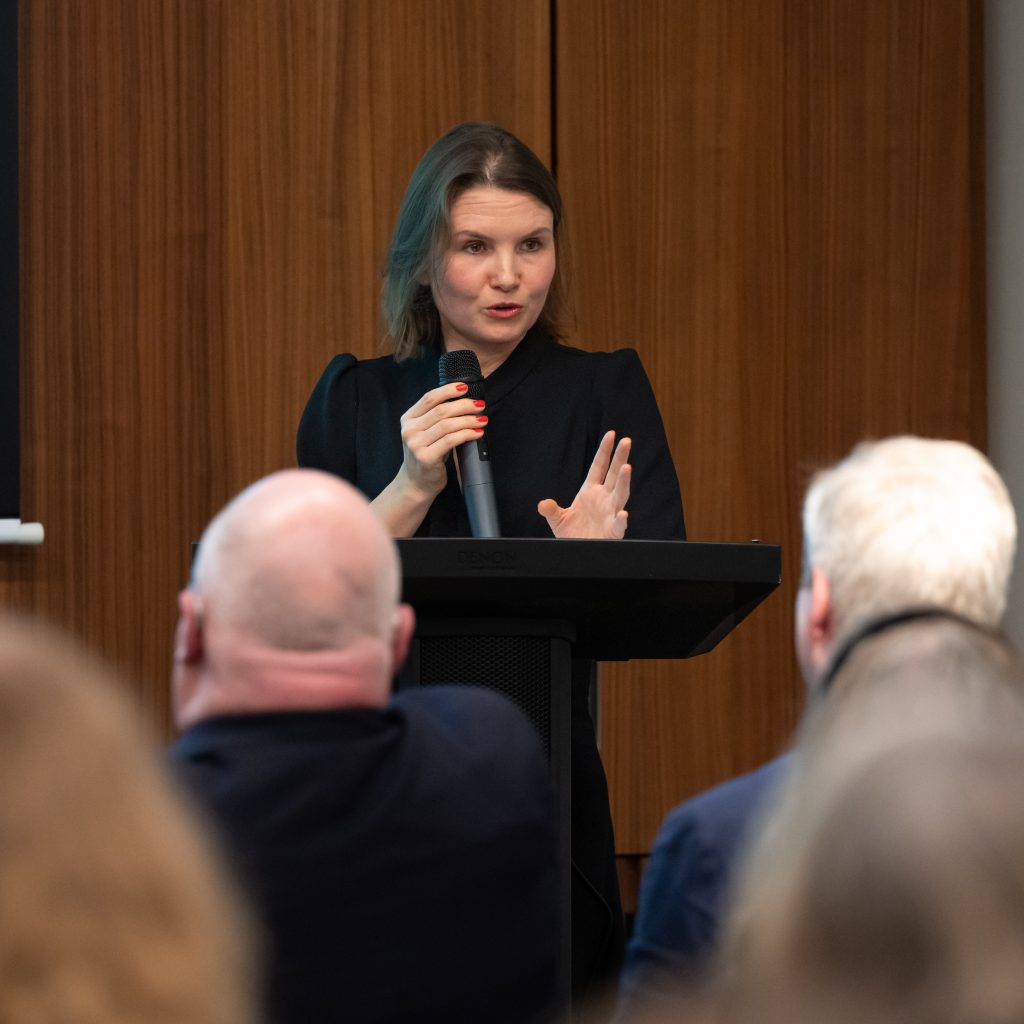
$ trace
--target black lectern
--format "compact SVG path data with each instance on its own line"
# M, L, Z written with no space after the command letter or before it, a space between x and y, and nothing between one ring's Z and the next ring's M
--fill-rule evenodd
M423 539L398 540L403 570L403 599L416 609L418 623L409 658L396 683L399 687L448 683L483 685L503 692L523 709L537 727L549 756L554 778L563 868L564 965L569 965L570 686L572 659L623 660L638 658L686 658L711 650L780 583L780 548L775 545L626 540L610 541L536 539Z

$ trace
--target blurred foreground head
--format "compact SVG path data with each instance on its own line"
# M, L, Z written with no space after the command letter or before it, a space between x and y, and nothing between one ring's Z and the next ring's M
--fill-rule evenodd
M982 1021L988 1024L1024 1020L1024 787L1024 669L1016 652L996 633L958 618L942 617L901 623L860 641L837 672L826 699L814 706L800 729L792 771L742 869L725 926L718 982L727 1021L892 1021L935 1024Z
M1024 1019L1024 759L1022 746L932 739L887 752L854 772L836 792L834 802L810 822L795 846L793 869L785 874L769 933L761 933L756 955L746 957L723 1006L722 1020L779 1024L896 1024L1017 1024Z
M246 919L199 828L164 775L158 753L121 686L89 655L53 630L6 618L0 621L0 926L0 1020L15 1022L106 1024L115 1020L194 1024L248 1024L254 1019Z

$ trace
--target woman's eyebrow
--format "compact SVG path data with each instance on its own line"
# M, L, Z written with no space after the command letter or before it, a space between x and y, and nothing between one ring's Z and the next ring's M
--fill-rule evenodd
M452 238L467 236L487 241L493 241L493 238L482 232L472 229L462 229L452 233ZM521 237L525 238L543 234L552 234L552 228L545 226L541 226L526 232Z

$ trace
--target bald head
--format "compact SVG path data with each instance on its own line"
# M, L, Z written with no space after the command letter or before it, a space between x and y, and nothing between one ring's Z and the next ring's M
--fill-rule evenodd
M400 578L397 550L361 494L340 479L317 471L301 469L278 472L250 486L217 515L203 535L190 587L179 595L180 614L175 645L174 694L176 719L182 728L216 715L272 711L384 706L389 697L392 678L405 657L414 626L413 609L398 603Z
M359 492L339 479L317 471L300 469L275 473L244 490L212 522L202 537L191 588L200 595L206 620L279 650L341 650L362 636L383 637L390 635L399 594L399 567L395 547Z

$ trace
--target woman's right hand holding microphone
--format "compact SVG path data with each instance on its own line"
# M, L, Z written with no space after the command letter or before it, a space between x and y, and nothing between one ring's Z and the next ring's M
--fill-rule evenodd
M407 537L415 533L437 495L444 489L447 481L447 461L451 451L460 444L480 438L487 421L484 400L463 397L468 389L467 384L458 382L440 386L428 392L402 415L400 423L403 448L403 462L395 478L371 504L393 537Z

